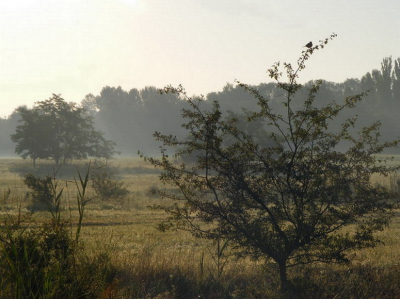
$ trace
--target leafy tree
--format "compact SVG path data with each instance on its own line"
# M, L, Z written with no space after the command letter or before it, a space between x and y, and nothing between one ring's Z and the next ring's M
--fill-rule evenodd
M146 87L140 90L136 89L126 91L119 87L107 87L103 88L99 96L95 96L95 111L96 109L95 121L96 125L104 131L107 136L111 136L118 144L118 148L125 154L132 155L132 149L149 150L153 148L157 149L157 144L151 136L157 128L162 127L168 132L178 134L184 130L180 129L179 122L180 116L181 104L187 104L175 95L160 95L157 88L153 87ZM88 96L81 104L87 106L92 106L93 100Z
M20 114L21 118L18 122L24 122L16 127L16 133L11 135L11 140L16 143L15 152L25 159L25 158L29 157L32 159L34 168L36 165L36 160L38 159L47 157L47 153L44 145L48 143L50 137L49 132L44 132L44 130L48 131L49 127L45 118L40 116L39 111L34 109L30 110L25 106L21 106L16 111Z
M224 111L225 110L235 112L237 113L242 111L239 109L253 110L256 106L256 100L250 94L246 93L243 89L238 86L234 86L233 84L226 84L221 92L212 92L207 95L207 101L203 105L209 102L218 101L221 107L221 110ZM260 92L265 93L270 92L270 89L266 88L266 86L258 86ZM210 106L211 109L211 103Z
M81 107L83 107L86 111L87 113L93 117L97 114L99 109L98 109L97 105L96 98L93 94L89 93L91 94L87 94L83 100L81 102Z
M264 147L273 146L276 142L270 137L270 133L266 129L265 119L259 118L250 122L246 120L253 114L249 111L243 109L241 114L230 111L226 112L227 116L223 118L226 121L231 121L235 122L236 128L247 135L251 135L254 141L259 145ZM180 158L187 164L191 163L196 162L198 156L205 156L206 151L201 151L199 150L188 153L188 155L181 155ZM234 136L226 136L223 140L223 146L228 146L232 144L236 141ZM194 140L193 136L189 135L187 140Z
M272 134L267 135L275 141L273 145L264 146L238 127L234 119L227 120L222 117L219 103L214 101L212 109L206 111L200 110L199 101L188 96L182 87L165 87L164 92L179 93L191 105L191 109L184 109L182 115L187 121L184 125L192 138L183 140L156 132L155 137L163 143L161 159L143 156L145 160L162 169L161 180L165 183L177 187L180 192L162 194L176 201L174 205L165 208L171 215L169 221L161 224L160 228L173 227L190 231L194 236L212 239L224 238L229 241L238 254L274 261L278 266L282 290L291 286L287 274L288 267L315 262L338 263L350 262L346 254L349 250L376 246L379 241L374 234L388 224L394 194L384 188L372 184L370 180L372 174L385 174L396 169L380 164L376 155L388 147L397 146L398 141L382 143L378 140L379 122L362 128L357 136L356 118L346 119L336 133L329 130L331 122L343 112L354 107L364 97L364 93L347 97L343 103L332 102L322 106L313 104L323 81L315 81L298 111L292 108L295 96L303 87L297 81L298 75L305 67L305 63L315 51L321 50L335 34L318 45L303 51L295 69L288 63L283 64L289 81L281 82L280 63L275 63L269 71L269 75L285 95L282 103L286 110L286 114L276 114L265 97L255 88L238 81L238 85L257 99L259 108L248 118L248 122L266 121ZM197 157L196 163L189 166L184 163L176 164L175 158L199 151L206 153ZM169 147L177 149L172 160L166 152ZM235 140L228 145L224 142L227 138ZM345 144L348 150L338 151Z
M234 121L236 126L239 131L243 132L247 135L251 135L254 141L259 145L265 147L273 146L276 142L270 136L269 132L267 132L267 127L264 119L262 118L254 119L254 121L249 122L248 119L252 114L250 111L244 110L242 114L235 113L230 111L227 111L228 116L224 119L227 121ZM232 136L227 136L224 139L224 146L232 144L237 140Z
M343 83L344 87L344 91L343 92L345 97L351 96L352 95L357 94L361 92L360 85L360 80L358 79L353 78L349 79L346 79Z
M361 79L360 84L361 91L366 92L364 91L369 91L368 97L369 96L371 96L371 92L374 96L376 90L376 86L374 81L370 72L366 73Z
M390 105L389 107L391 107L393 97L392 90L392 57L385 57L381 63L381 82L379 82L378 87L378 92L380 93L383 100L384 101Z
M369 72L368 72L361 78L360 83L360 88L361 92L366 92L367 94L364 99L360 106L357 108L363 108L360 114L365 115L371 116L371 115L375 114L376 111L379 111L380 104L377 100L379 97L377 93L376 84L371 73Z
M143 112L145 120L145 124L152 133L161 127L170 134L172 133L183 136L184 130L181 129L179 125L180 116L180 112L183 107L182 104L186 104L185 102L180 100L175 94L160 94L158 89L154 87L146 87L140 91L140 93L143 103ZM154 145L153 141L150 145Z
M15 147L13 143L10 139L10 135L14 133L18 124L18 120L20 119L20 115L15 111L13 111L13 113L9 116L4 118L0 118L0 155L5 156L10 156L14 155Z
M396 105L400 100L400 58L397 58L394 62L394 67L392 75L392 85L393 95Z
M58 95L53 94L53 97L44 101L37 102L34 108L30 109L23 107L17 109L21 117L22 124L17 126L15 134L11 135L12 141L16 143L15 151L24 158L30 157L33 161L34 167L36 159L53 159L57 165L62 161L65 162L70 159L83 159L89 156L110 158L116 153L114 150L115 143L104 139L101 132L94 130L92 117L86 114L85 109L78 107L73 103L68 103Z
M128 92L123 90L121 87L116 88L107 86L103 88L99 96L95 96L95 102L98 112L95 119L97 125L105 132L106 136L111 136L117 142L119 149L126 153L137 145L138 140L142 141L138 136L138 132L140 132L143 121L142 116L142 106L140 97L138 95L139 93L137 89L133 89Z
M376 89L378 98L380 100L379 105L381 108L383 104L385 106L392 104L393 95L392 94L392 57L388 57L383 59L381 63L381 70L376 70L376 69L372 71L372 77L375 82Z

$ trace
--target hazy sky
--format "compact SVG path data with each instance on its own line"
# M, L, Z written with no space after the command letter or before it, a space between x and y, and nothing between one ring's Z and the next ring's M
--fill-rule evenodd
M335 32L338 36L325 50L317 52L312 58L302 76L303 81L321 78L331 81L340 82L349 77L359 78L367 72L379 67L383 58L392 55L394 59L400 57L400 2L396 0L306 0L115 0L1 0L0 5L0 54L1 60L0 117L8 116L17 106L24 104L30 106L35 102L47 99L54 93L62 95L66 100L80 102L89 92L98 95L104 86L120 86L125 89L183 84L189 94L204 94L219 90L236 79L252 84L270 81L266 71L275 61L295 63L305 44L310 41L317 42Z

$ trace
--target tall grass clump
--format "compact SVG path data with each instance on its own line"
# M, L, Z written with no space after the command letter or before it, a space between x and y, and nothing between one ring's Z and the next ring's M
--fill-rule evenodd
M84 177L79 174L79 180L74 180L78 189L77 202L79 209L79 221L74 235L70 221L63 218L60 209L60 202L63 189L58 188L58 180L29 176L29 182L36 192L34 196L38 202L46 204L51 214L51 219L41 223L37 223L32 212L23 215L21 208L16 216L9 215L0 230L0 298L99 298L105 284L114 275L108 258L104 256L91 258L85 256L83 244L79 239L83 219L84 207L89 201L86 197L86 191L89 179L89 168L87 173Z

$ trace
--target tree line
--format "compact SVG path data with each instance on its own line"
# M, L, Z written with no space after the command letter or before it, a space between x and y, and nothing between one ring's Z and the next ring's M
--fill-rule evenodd
M181 110L187 108L187 104L178 94L160 94L159 89L153 86L140 89L134 88L128 91L124 90L120 87L112 87L106 86L101 91L99 95L87 94L78 106L86 110L86 114L93 118L93 128L104 133L105 140L115 141L115 150L126 156L135 155L138 150L149 153L157 152L159 144L153 138L154 132L161 129L166 133L184 137L185 132L181 126ZM316 105L323 105L333 101L341 104L346 97L368 90L365 100L352 112L370 121L381 120L383 124L382 133L384 139L390 139L393 135L398 136L396 128L400 126L400 122L397 116L400 111L400 58L393 60L390 56L382 60L381 67L365 74L361 79L352 78L340 83L324 81L316 95ZM225 116L232 117L248 113L257 109L257 101L240 87L228 83L221 91L208 93L205 100L201 105L201 109L207 110L212 108L212 101L218 101ZM8 118L0 118L0 155L5 156L13 155L16 150L16 146L9 137L15 133L23 112L30 109L26 107L18 107ZM277 111L282 113L284 109L281 104L283 97L282 93L275 82L271 83L262 83L253 87L262 95L270 99L270 105ZM293 102L297 109L302 105L301 100L315 81L310 81L294 96L300 100ZM248 130L258 129L255 127Z

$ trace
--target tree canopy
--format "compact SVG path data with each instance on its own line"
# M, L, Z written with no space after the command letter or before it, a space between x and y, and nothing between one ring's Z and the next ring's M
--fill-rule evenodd
M115 143L111 141L104 139L102 132L94 130L93 121L93 117L87 114L84 108L79 107L74 103L68 103L58 95L53 94L51 98L47 100L37 102L33 108L20 107L17 110L21 117L21 124L17 126L15 134L11 134L11 140L16 143L15 152L25 158L30 157L33 161L34 167L37 159L53 159L57 165L61 162L65 162L71 159L83 159L89 156L97 157L110 158L117 152L114 149Z
M183 125L190 137L182 139L156 132L155 137L162 142L162 158L142 156L147 161L163 170L160 178L164 183L176 187L180 192L162 192L163 196L174 199L175 204L163 208L172 215L160 228L174 227L190 231L195 236L213 239L227 239L239 255L272 261L278 265L282 290L291 285L287 276L287 267L314 262L339 263L348 262L347 252L352 249L374 247L379 241L373 233L384 228L388 223L393 205L392 199L399 197L382 187L372 184L370 179L373 174L386 174L397 169L381 163L377 155L386 148L397 146L398 140L387 142L379 142L379 122L359 129L355 116L346 118L336 130L332 130L331 125L343 112L346 116L367 94L361 93L346 97L342 102L315 101L322 85L321 79L306 87L298 83L298 77L315 51L322 49L336 34L317 45L304 50L294 69L290 63L282 64L288 79L282 82L281 64L276 62L268 72L280 91L282 109L277 113L270 104L270 100L256 88L238 81L238 86L256 99L258 106L245 120L250 123L266 122L270 133L264 136L269 142L261 143L258 135L249 134L234 118L223 118L219 102L215 101L209 110L201 109L202 98L189 97L183 88L166 87L163 92L180 94L189 104L191 108L183 110L182 115L186 121ZM195 163L188 164L175 162L178 157L195 154ZM177 150L171 160L166 150L171 147Z

